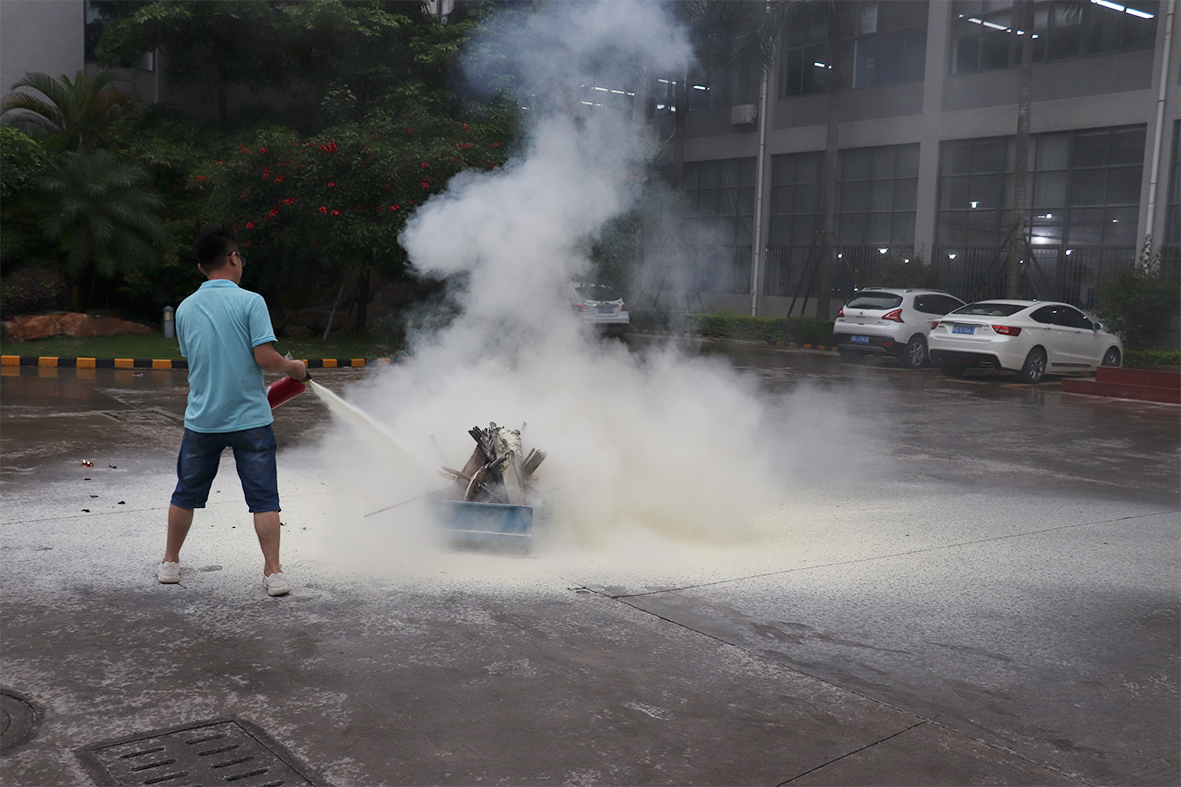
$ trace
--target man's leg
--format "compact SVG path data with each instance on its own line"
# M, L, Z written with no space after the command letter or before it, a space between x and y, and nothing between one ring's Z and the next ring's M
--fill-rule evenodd
M280 515L278 511L257 512L253 516L255 528L264 557L264 577L281 572L279 556L280 552Z
M194 516L194 510L183 508L171 503L168 514L168 528L166 548L163 563L179 563L179 553L191 526Z

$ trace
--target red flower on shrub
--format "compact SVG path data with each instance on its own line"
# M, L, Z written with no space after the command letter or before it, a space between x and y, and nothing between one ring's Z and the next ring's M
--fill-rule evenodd
M429 164L426 162L422 162L420 166L424 169L429 168Z
M268 215L272 218L276 217L278 215L279 211L277 207L273 208L272 208Z
M281 174L276 177L275 181L276 183L280 183L284 182L284 176L285 175Z
M340 211L338 210L332 210L330 213L331 215L336 216L340 215Z
M255 227L255 223L251 221L248 221L245 225L247 229L252 229Z
M390 211L394 211L399 209L401 207L397 204L394 204L389 207Z
M267 151L265 147L260 147L259 149L259 153L261 154L265 154Z
M327 213L328 209L324 206L320 206L319 208L319 212L322 213Z
M329 188L331 188L335 186L335 182L333 181L329 181L327 185L328 185Z
M262 175L263 179L268 179L270 176L270 170L269 165L264 165L264 167Z
M290 205L294 203L296 199L292 198L287 198L282 200L282 203L286 205Z

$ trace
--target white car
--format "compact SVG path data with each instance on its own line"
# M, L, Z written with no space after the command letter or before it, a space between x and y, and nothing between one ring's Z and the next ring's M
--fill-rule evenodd
M966 368L981 367L1016 371L1021 382L1038 383L1046 373L1061 374L1092 371L1098 366L1120 366L1124 347L1118 337L1103 330L1101 323L1093 321L1077 308L1065 303L1021 300L991 300L972 303L946 315L929 335L931 359L949 376L960 376Z
M623 299L614 289L605 285L573 282L569 285L574 310L586 323L608 331L622 332L624 328L630 324L630 317Z
M897 358L905 365L912 368L924 367L928 361L928 333L943 315L964 305L963 301L945 292L928 289L894 289L871 287L859 291L840 311L834 323L834 342L842 360L847 363L858 363L868 354L890 355Z

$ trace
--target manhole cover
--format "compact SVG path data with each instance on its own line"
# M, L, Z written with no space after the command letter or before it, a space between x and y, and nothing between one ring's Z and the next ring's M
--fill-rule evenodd
M160 785L164 786L231 784L237 787L273 787L317 784L291 754L256 727L237 719L216 719L169 730L144 734L89 746L79 752L79 756L101 785Z
M6 752L28 739L37 720L37 713L33 705L27 700L14 692L3 690L0 694L0 752Z

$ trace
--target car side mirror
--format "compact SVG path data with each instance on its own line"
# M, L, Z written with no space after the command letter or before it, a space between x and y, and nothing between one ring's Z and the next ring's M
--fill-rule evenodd
M1097 332L1102 330L1102 324L1096 320L1091 323L1093 330Z

